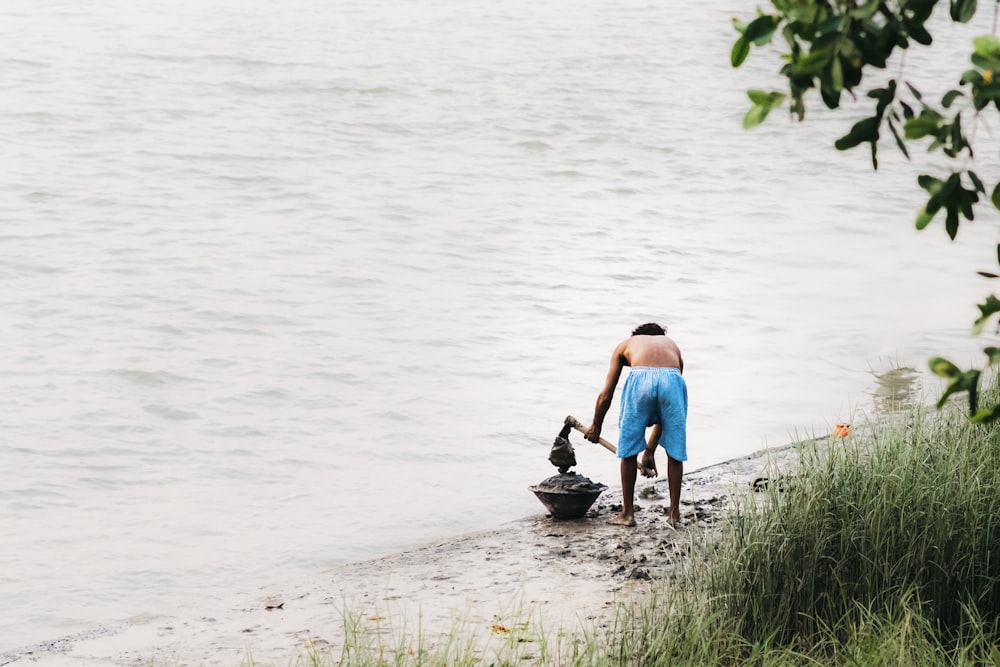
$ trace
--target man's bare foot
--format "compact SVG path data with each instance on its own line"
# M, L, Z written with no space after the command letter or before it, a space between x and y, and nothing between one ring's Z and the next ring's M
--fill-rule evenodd
M673 508L669 508L667 514L667 519L670 526L676 529L681 527L682 525L679 511Z
M633 515L626 516L622 514L615 514L609 521L610 524L631 527L637 526Z

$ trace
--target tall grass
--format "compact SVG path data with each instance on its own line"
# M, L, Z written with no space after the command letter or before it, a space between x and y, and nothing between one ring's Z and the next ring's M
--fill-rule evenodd
M860 437L801 446L801 464L783 486L773 485L763 494L743 493L720 535L704 541L692 532L693 555L645 601L621 609L612 627L568 635L542 632L539 618L523 625L520 633L485 643L468 640L470 628L458 629L437 641L374 639L353 625L341 655L320 661L328 665L555 665L576 667L686 665L963 665L1000 664L1000 427L970 425L958 411L928 414L917 408L904 422L874 428Z
M805 449L800 473L784 493L770 492L762 506L746 501L734 513L716 565L707 579L707 594L749 642L767 641L790 646L823 632L845 635L874 614L895 619L909 609L946 640L959 640L971 630L996 634L1000 600L1000 434L995 427L969 425L960 414L946 413L929 420L917 410L908 424L876 429L869 440Z
M874 427L862 437L801 445L801 465L783 486L773 485L763 494L742 494L719 539L701 547L702 558L692 558L682 572L646 604L630 610L603 663L619 665L959 665L1000 664L1000 428L971 425L958 410L928 414L918 407L902 422Z

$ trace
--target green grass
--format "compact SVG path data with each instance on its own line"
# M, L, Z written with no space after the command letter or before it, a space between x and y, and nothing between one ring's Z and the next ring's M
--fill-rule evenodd
M801 471L787 493L770 493L761 508L745 502L732 517L717 563L705 582L708 596L742 636L753 642L766 641L793 648L825 633L840 641L851 637L852 629L875 618L895 619L920 618L944 645L960 645L968 635L996 634L1000 599L1000 446L997 428L969 425L960 414L946 412L931 419L916 411L906 423L875 430L869 440L849 441L823 450L804 449Z
M956 411L926 413L919 409L895 424L876 427L828 446L801 445L801 463L784 489L742 496L721 534L699 544L683 566L641 603L621 608L612 626L587 632L546 634L541 618L527 619L511 634L482 643L482 628L456 626L449 635L432 640L391 640L362 631L362 624L345 620L349 640L339 655L314 656L312 664L356 666L449 665L669 666L688 665L1000 665L1000 428L971 425Z
M472 612L457 615L450 629L433 633L426 632L418 616L415 626L409 626L410 618L402 619L387 608L366 616L346 609L341 612L343 640L339 646L314 646L288 664L302 667L468 667L484 665L532 665L565 664L562 656L593 654L603 650L604 646L592 641L598 634L596 627L590 632L567 632L560 628L550 633L538 609L525 603L519 594L491 621L475 620Z
M828 447L802 446L800 469L783 492L768 490L762 501L747 495L732 514L705 567L693 569L670 586L677 598L669 604L658 601L632 615L632 632L625 634L613 664L628 665L691 664L773 665L792 664L926 665L1000 664L1000 432L996 427L971 425L956 411L928 414L916 409L904 422L875 428L866 437L837 442Z

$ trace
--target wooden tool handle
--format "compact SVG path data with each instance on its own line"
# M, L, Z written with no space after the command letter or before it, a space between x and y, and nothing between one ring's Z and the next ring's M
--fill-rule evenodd
M582 433L587 433L585 428L574 416L566 416L565 423L570 424L575 429ZM599 437L597 442L612 453L617 454L616 446L601 437Z

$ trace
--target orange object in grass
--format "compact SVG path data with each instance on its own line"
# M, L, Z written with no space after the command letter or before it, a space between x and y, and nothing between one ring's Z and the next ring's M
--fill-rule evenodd
M848 436L850 431L850 424L842 422L836 424L833 432L833 436L843 438Z

